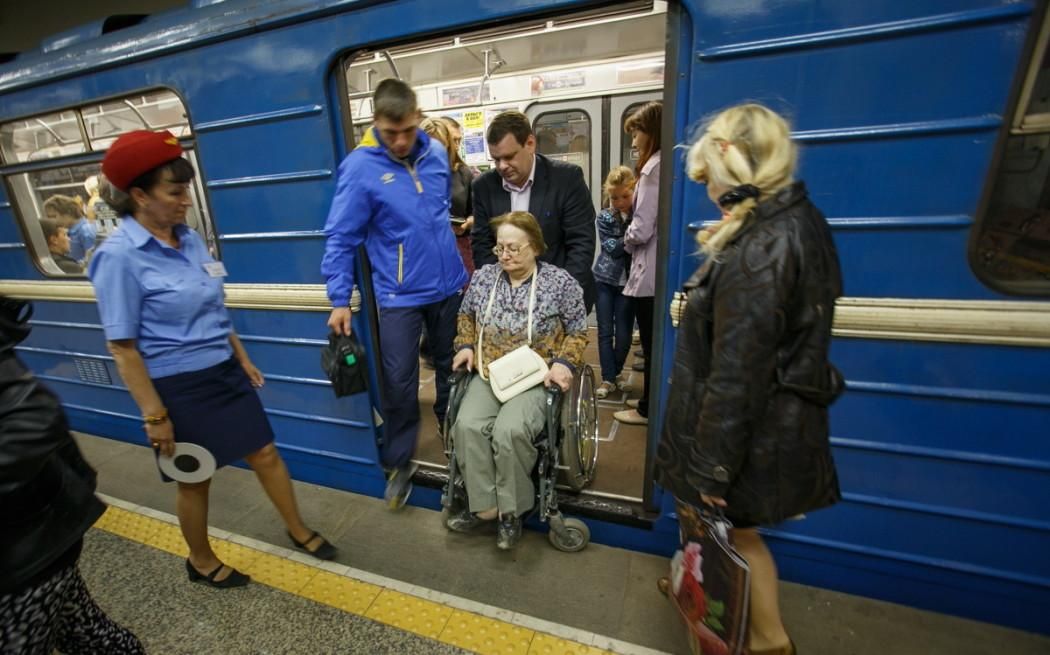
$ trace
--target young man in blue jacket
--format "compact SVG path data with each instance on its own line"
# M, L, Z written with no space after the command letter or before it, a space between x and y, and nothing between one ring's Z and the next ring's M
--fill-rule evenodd
M416 448L419 425L419 339L425 322L434 357L437 390L434 410L441 426L447 405L453 343L461 290L468 281L449 222L450 168L444 146L418 128L421 117L413 90L401 80L387 79L380 83L374 95L374 124L340 166L336 191L325 226L326 245L322 268L333 309L327 324L337 334L351 333L350 301L357 248L363 244L372 268L372 282L379 315L379 334L383 377L382 402L385 436L380 455L388 476L385 498L391 509L399 509L407 500L415 467L410 463Z

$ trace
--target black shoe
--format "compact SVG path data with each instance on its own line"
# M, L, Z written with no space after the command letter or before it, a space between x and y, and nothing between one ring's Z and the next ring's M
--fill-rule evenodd
M514 548L517 544L521 537L522 531L522 523L520 517L512 515L508 515L500 518L498 528L497 547L502 550L509 550Z
M634 356L643 359L645 358L645 354L643 349L638 349L633 352Z
M445 522L446 528L451 531L461 533L470 533L486 522L467 509L464 509L458 513L449 515Z
M212 587L222 589L239 587L247 585L250 581L250 577L229 567L231 572L227 577L222 580L217 581L215 578L226 565L221 564L208 574L205 575L196 570L192 563L187 559L185 563L188 575L190 581L205 584Z
M288 531L288 536L296 547L305 552L318 559L325 560L333 560L337 554L337 549L322 536L315 531L306 539L302 542L297 541L293 535ZM320 543L315 549L311 550L306 546L315 539L319 539Z
M631 369L635 371L644 372L645 368L645 360L637 360L631 365Z

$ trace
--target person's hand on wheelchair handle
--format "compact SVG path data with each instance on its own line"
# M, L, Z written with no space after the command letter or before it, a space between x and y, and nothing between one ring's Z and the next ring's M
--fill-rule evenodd
M453 359L452 366L453 371L464 369L469 372L474 371L474 352L472 348L466 347L468 348L463 348L456 353Z
M556 385L564 392L568 391L571 385L573 378L573 373L569 367L559 362L555 362L550 368L544 380L544 385L548 387Z

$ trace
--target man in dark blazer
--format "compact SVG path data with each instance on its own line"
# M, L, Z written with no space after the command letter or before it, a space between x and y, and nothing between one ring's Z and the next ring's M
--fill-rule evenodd
M581 168L575 165L550 159L536 152L536 139L528 118L521 112L507 111L492 119L486 135L490 155L495 164L495 168L479 176L473 182L474 225L472 232L473 260L476 268L498 261L492 250L496 240L488 225L491 219L513 210L527 211L535 216L541 228L547 251L540 259L565 269L581 284L588 313L594 302L595 286L591 270L596 248L595 212Z

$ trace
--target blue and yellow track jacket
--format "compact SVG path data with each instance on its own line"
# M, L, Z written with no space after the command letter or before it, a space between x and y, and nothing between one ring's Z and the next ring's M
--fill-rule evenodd
M444 146L421 131L417 130L417 141L408 159L396 159L369 128L359 146L345 158L339 167L337 187L325 225L326 246L321 268L327 284L327 292L333 307L347 307L355 279L356 249L363 243L371 264L374 290L379 307L413 307L440 301L458 292L467 283L467 275L456 246L450 223L450 168Z

